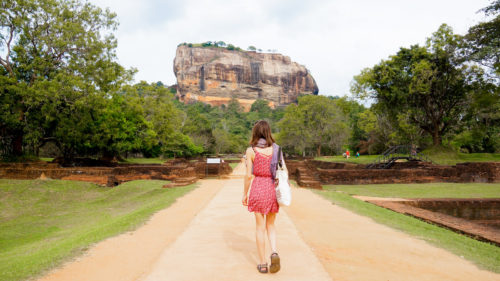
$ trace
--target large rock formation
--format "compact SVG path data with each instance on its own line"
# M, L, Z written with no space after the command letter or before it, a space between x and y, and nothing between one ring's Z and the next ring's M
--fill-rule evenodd
M174 72L177 78L178 92L178 98L183 102L199 101L215 105L227 104L233 96L248 110L253 102L257 99L264 99L269 101L271 107L288 104L296 101L298 96L302 94L318 94L318 88L312 76L304 66L291 61L289 57L278 54L239 51L213 47L191 47L181 44L177 49L174 61Z

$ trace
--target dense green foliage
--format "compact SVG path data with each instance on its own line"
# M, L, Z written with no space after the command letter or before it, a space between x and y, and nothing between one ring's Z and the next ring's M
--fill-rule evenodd
M257 100L248 112L243 111L236 99L219 108L199 103L183 104L175 99L175 88L168 88L160 82L131 84L134 72L118 64L115 52L117 43L113 33L117 25L114 14L81 0L18 0L2 2L0 13L0 147L0 157L17 160L30 159L31 155L70 158L78 156L103 157L188 157L206 154L242 153L247 145L253 124L262 119L270 121L276 138L288 154L308 156L326 154L337 154L346 149L363 154L378 154L393 145L413 143L424 149L434 144L447 144L467 152L500 152L500 103L498 67L498 0L483 10L494 19L474 26L466 36L455 35L445 24L429 39L427 45L403 48L394 55L355 77L352 90L360 98L371 98L375 101L369 109L354 100L343 97L305 96L285 108L271 109L266 100ZM209 41L201 44L184 43L181 45L242 50L222 41ZM256 51L257 47L249 46L249 50Z
M175 200L193 189L195 185L170 189L162 188L166 181L145 180L128 182L113 188L103 187L90 183L75 181L49 180L9 180L1 179L0 184L0 247L0 280L25 280L57 265L71 257L79 255L92 244L109 237L132 230L143 223L154 213L172 204Z
M422 152L426 155L430 155L432 161L437 164L444 165L456 165L457 163L474 162L500 162L500 153L464 153L458 152L451 148L443 147L430 147ZM356 157L352 156L347 159L340 155L336 156L328 156L316 157L313 159L317 160L329 162L345 162L357 164L369 164L374 162L380 155L375 154L373 155L360 155L360 157Z
M117 27L114 14L89 4L78 1L33 0L29 1L3 1L0 16L0 47L5 51L0 58L0 103L3 108L0 117L1 147L4 154L21 155L24 148L34 152L46 141L56 141L66 156L75 152L96 149L93 138L106 125L100 117L107 113L107 107L123 107L122 98L116 96L121 87L131 76L132 71L126 70L116 62L116 40L111 32ZM134 146L126 132L115 126L114 131L120 131L120 140L124 140L124 146ZM126 108L121 117L108 114L109 118L127 118L134 113L134 109ZM107 138L115 147L119 145L111 138ZM105 119L107 124L120 123ZM133 116L129 123L138 122ZM142 124L134 124L142 129Z
M322 96L308 96L299 97L297 105L291 104L286 108L284 116L278 124L280 131L278 135L278 142L286 149L297 154L305 156L307 151L315 151L316 156L320 156L322 150L330 153L340 153L343 146L347 141L349 134L349 129L346 121L347 118L341 107L336 103L340 100L336 100Z
M179 46L197 47L210 48L208 47L217 48L224 48L228 50L243 51L243 49L239 47L235 46L231 44L227 44L223 41L207 41L203 43L187 43L185 42L178 45ZM250 50L256 51L255 47L250 46L254 48Z
M470 106L484 98L489 99L494 104L481 104L491 111L490 107L498 105L498 85L487 79L482 69L464 63L464 59L458 56L458 51L460 44L460 36L454 35L448 26L444 25L429 39L426 48L416 45L409 48L401 48L397 54L370 69L365 69L360 75L356 76L352 91L359 96L372 98L377 102L371 107L375 114L386 116L393 130L400 131L400 136L410 136L405 127L413 124L409 131L416 132L421 131L432 137L432 145L443 145L443 137L462 131L464 126L473 116L466 117L468 112L478 112Z
M465 36L465 44L464 53L469 59L479 64L487 67L498 75L500 75L500 0L493 0L491 5L481 10L488 16L494 17L488 21L480 23L470 28L468 32Z
M374 101L370 109L359 114L358 127L367 134L365 140L361 142L369 153L377 153L394 144L407 143L417 144L421 147L448 145L467 152L500 152L500 110L499 41L500 26L499 1L494 1L484 12L495 17L489 21L473 26L465 36L454 34L451 28L444 24L428 39L425 46L414 45L409 48L402 48L394 55L374 66L363 70L359 75L355 76L351 90L357 97Z

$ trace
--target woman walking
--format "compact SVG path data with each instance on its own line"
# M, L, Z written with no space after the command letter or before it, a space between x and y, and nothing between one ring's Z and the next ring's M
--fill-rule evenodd
M279 157L278 156L279 147L274 141L271 134L271 129L267 121L257 121L252 130L252 136L249 147L246 152L246 174L244 182L244 192L242 202L244 206L248 206L249 212L254 212L256 221L256 241L259 258L259 263L256 268L262 273L268 273L268 264L265 258L265 243L266 229L272 252L270 259L271 263L269 267L269 272L274 273L280 271L280 259L276 247L276 234L274 222L279 209L279 205L276 198L275 185L275 176Z

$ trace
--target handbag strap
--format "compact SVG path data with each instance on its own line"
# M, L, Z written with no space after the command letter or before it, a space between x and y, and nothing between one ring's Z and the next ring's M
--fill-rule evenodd
M278 168L279 165L279 168L282 168L282 151L281 146L279 146L278 155L278 164L276 168L277 170Z

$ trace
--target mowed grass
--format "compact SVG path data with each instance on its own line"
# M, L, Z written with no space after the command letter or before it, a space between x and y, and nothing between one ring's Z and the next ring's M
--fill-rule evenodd
M358 214L369 217L378 223L386 225L409 234L425 241L433 245L447 250L476 264L478 267L498 273L500 273L500 248L491 244L479 241L438 226L427 223L412 217L401 214L354 198L344 193L326 189L322 191L314 191L319 194L332 202L332 203Z
M462 153L452 152L446 151L432 150L430 151L424 151L425 155L431 159L434 163L442 165L456 165L457 163L472 162L500 162L500 153ZM375 161L379 155L360 155L360 157L351 157L347 159L341 156L325 156L313 158L316 160L331 162L348 162L358 164L369 164Z
M436 152L438 153L432 153L426 152L426 155L434 162L441 165L456 165L457 163L474 162L500 162L500 153L442 153Z
M323 186L324 189L330 191L338 191L353 195L358 195L376 197L414 198L500 198L500 183L427 183L423 184L382 184L360 185L329 185Z
M123 163L136 164L162 164L169 160L167 159L162 158L156 157L158 158L127 158L125 162L121 162Z
M128 182L112 188L100 186L85 182L54 180L12 180L0 179L0 280L21 280L40 275L45 271L81 253L94 243L123 232L132 230L147 220L153 213L170 205L179 197L193 189L195 185L170 189L161 188L167 181L144 180Z
M239 163L229 163L230 167L234 170L236 167L236 165L237 167Z
M326 156L316 157L313 159L317 160L329 162L345 162L359 164L369 164L376 160L379 155L360 155L359 157L355 157L351 156L350 158L344 158L344 157L340 155L341 156Z

